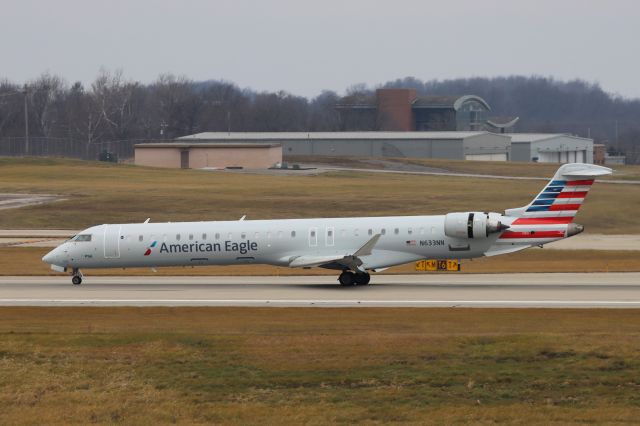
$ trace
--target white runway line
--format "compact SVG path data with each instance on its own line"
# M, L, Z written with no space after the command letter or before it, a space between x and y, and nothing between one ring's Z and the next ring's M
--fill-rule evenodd
M32 305L30 306L67 305L80 306L85 305L108 306L142 306L151 305L174 306L327 306L345 307L370 306L428 306L461 307L489 307L493 306L508 307L632 307L640 307L640 301L602 300L462 300L306 300L284 299L265 300L251 299L0 299L0 306Z
M72 286L67 277L0 277L0 306L94 306L145 306L286 307L382 307L445 308L465 307L474 308L615 308L640 309L640 273L540 273L536 274L418 275L398 275L376 276L376 283L362 288L341 288L332 276L249 277L245 276L161 277L89 277L82 286Z

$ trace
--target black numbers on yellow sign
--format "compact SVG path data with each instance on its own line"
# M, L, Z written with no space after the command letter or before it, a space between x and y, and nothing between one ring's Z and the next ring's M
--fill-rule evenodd
M460 265L458 260L453 259L441 260L430 259L426 260L417 261L415 267L415 271L460 271Z

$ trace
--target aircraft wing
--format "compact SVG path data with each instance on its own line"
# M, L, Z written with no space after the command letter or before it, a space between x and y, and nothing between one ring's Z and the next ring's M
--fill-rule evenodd
M371 255L373 248L377 243L381 235L382 234L376 234L366 243L352 254L342 255L333 255L323 256L307 255L295 256L289 259L289 267L310 267L327 265L332 264L337 264L353 270L364 270L360 267L364 264L360 257Z

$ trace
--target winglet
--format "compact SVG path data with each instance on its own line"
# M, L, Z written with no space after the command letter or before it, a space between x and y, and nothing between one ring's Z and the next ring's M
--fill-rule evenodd
M381 234L376 234L366 243L358 250L353 254L354 257L358 257L371 255L373 249L376 244L381 236Z

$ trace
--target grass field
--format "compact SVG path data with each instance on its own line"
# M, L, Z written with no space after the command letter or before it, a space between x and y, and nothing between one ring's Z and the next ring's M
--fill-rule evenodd
M495 257L462 261L462 273L498 273L521 272L633 272L640 271L640 251L618 251L529 249L521 252ZM260 265L237 265L227 266L175 267L159 268L156 273L147 268L119 269L100 269L83 271L89 276L116 275L148 275L152 276L181 275L219 276L234 275L337 275L336 271L314 268L309 270ZM40 261L49 248L0 248L0 275L10 276L17 275L61 275L50 269L48 265ZM415 273L414 263L389 268L382 274L396 274Z
M406 158L383 158L387 164L406 165L419 165L455 173L479 174L503 176L514 176L550 178L558 168L560 164L546 163L535 163L475 161L432 159ZM379 162L380 158L313 156L291 156L287 158L291 163L304 163L325 164L346 167L369 168L383 168ZM602 178L606 180L619 180L640 181L640 165L617 165L611 167L615 172L611 175Z
M369 423L472 424L607 424L636 423L640 415L640 316L636 310L423 309L133 308L0 308L0 424L82 424L93 423L164 424L168 423L283 424Z
M311 176L277 176L191 170L159 169L68 160L35 158L17 159L0 158L0 192L60 194L68 200L48 204L0 211L0 228L57 228L78 229L99 223L143 222L148 216L154 221L206 220L236 219L245 214L251 219L302 217L339 217L350 216L439 214L454 211L498 211L527 204L543 185L538 182L430 176L390 175L354 172L337 172ZM640 209L640 185L596 185L576 219L592 233L640 233L640 223L634 216Z

